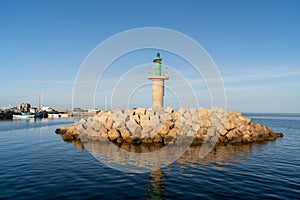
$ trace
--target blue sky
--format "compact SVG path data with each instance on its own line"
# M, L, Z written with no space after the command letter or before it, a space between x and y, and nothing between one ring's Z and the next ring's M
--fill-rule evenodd
M230 1L98 1L9 1L1 0L0 5L0 65L1 75L0 106L15 105L26 100L37 105L37 97L31 94L43 93L43 104L59 109L64 108L71 108L73 83L80 66L89 52L101 42L113 35L129 29L143 27L162 27L172 29L183 33L191 37L204 47L216 64L223 78L227 99L227 109L245 112L300 112L299 100L300 96L300 27L299 23L300 15L300 1ZM129 55L124 64L128 66L131 60L134 66L151 62L155 55L156 50L139 53L134 57ZM134 96L136 96L135 104L139 106L148 106L151 100L149 95L150 87L146 87ZM198 96L200 106L210 107L209 102L206 97L207 93L196 80L194 86ZM110 90L111 84L105 84L97 89L97 108L103 108L103 94ZM163 56L163 64L174 65L176 58L166 52ZM185 76L193 82L196 78L186 72ZM115 66L115 70L122 66L122 59ZM114 79L113 73L107 73L107 78ZM177 59L178 63L177 69L180 70L180 59ZM170 96L165 100L172 105Z

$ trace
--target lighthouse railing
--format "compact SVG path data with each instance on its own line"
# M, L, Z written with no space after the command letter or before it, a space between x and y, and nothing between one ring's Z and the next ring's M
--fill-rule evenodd
M149 67L148 68L148 76L157 76L155 66L151 66ZM159 76L163 76L168 77L168 67L164 66L161 66L161 75Z

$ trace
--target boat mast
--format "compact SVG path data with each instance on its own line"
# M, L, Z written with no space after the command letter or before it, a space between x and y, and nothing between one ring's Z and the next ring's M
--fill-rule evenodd
M40 109L40 94L38 94L38 112Z

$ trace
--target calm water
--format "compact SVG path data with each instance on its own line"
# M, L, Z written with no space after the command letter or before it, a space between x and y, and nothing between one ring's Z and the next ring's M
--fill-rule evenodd
M64 124L70 124L71 120L62 119L39 121L12 121L0 122L0 199L52 199L56 198L73 199L127 199L131 198L148 199L218 199L223 198L264 199L268 198L277 199L298 199L300 195L300 115L290 114L245 114L252 118L254 122L263 124L278 132L283 132L285 136L269 143L251 145L218 147L203 159L198 158L199 147L190 147L186 153L173 164L161 170L155 172L142 174L129 174L106 167L91 156L86 149L81 149L79 145L64 142L60 137L54 133L55 129Z

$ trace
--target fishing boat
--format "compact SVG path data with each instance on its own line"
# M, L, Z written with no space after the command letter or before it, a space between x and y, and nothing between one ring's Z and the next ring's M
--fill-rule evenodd
M15 114L13 115L13 119L27 119L34 118L35 115L31 113L23 113L19 114Z
M0 120L4 120L13 119L13 113L11 112L0 112Z
M46 118L48 117L47 113L38 112L32 113L25 113L23 112L19 114L14 114L13 117L13 119L23 119L38 118Z
M44 115L40 112L35 112L34 114L34 118L42 118L43 116Z

